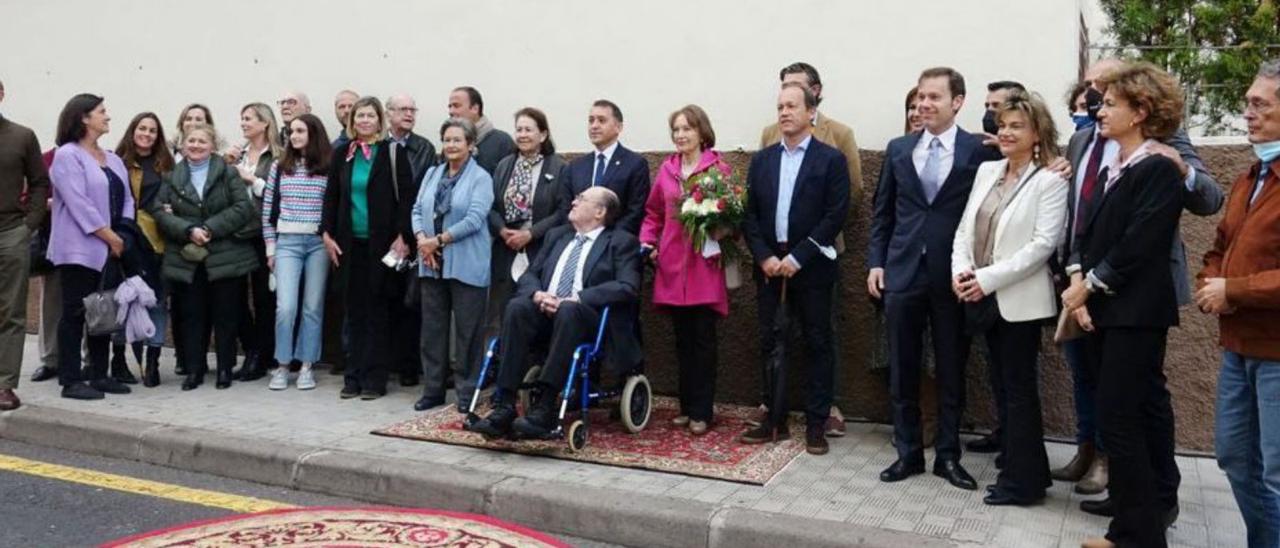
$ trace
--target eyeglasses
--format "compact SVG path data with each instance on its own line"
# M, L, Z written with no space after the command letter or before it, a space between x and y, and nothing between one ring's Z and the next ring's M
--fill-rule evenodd
M282 99L278 101L278 106L284 107L285 106L295 106L298 104L298 100L294 98L285 98L287 99Z
M416 107L399 107L390 109L391 111L396 112L401 112L406 113L415 114L420 110Z

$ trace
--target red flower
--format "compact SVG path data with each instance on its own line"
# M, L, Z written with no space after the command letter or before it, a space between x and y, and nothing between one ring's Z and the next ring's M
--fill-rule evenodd
M692 197L697 204L701 204L704 198L702 193L700 189L695 189L692 194Z
M727 201L723 198L722 198L717 201L717 209L721 211L725 211L727 208Z

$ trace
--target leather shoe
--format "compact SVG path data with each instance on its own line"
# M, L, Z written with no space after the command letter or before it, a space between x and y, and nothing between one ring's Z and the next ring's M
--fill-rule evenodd
M488 416L472 425L469 430L481 434L484 438L492 440L508 437L512 431L512 426L518 415L513 404L503 404L494 409Z
M99 400L104 399L105 395L100 391L83 382L77 382L64 386L61 391L61 396L64 398L82 400Z
M1111 498L1107 497L1099 500L1085 500L1080 503L1080 509L1087 513L1104 517L1113 518L1115 515L1115 509L1114 504ZM1164 524L1166 528L1171 527L1176 521L1180 512L1179 506L1176 504L1164 513Z
M958 488L969 490L977 490L977 485L976 480L962 467L958 460L950 459L944 460L937 460L934 465L933 470L934 475L945 479L952 485Z
M738 441L743 444L759 444L784 440L790 437L789 429L785 422L781 426L774 427L768 424L766 419L765 423L745 432L739 436Z
M89 381L89 385L93 388L103 393L110 394L127 394L132 391L127 385L111 377L106 377Z
M806 450L809 454L816 455L826 455L829 451L829 444L826 439L825 425L811 425L806 430Z
M536 405L525 416L513 420L512 427L520 437L528 439L547 439L554 427L555 417L551 410L542 405Z
M900 458L887 468L880 473L880 480L887 483L896 482L906 479L912 476L924 473L924 463L910 463Z
M12 389L0 389L0 411L8 411L17 409L22 405L20 400Z
M445 398L441 396L427 396L425 395L416 401L413 407L415 411L425 411L439 406L445 404Z
M1015 496L1005 490L994 485L989 487L988 493L983 499L984 504L994 506L1029 506L1037 504L1043 500L1043 496L1038 498L1025 498Z
M188 391L198 388L203 382L203 374L194 372L189 372L186 376L181 386L181 390Z
M1000 440L996 437L994 431L978 439L967 442L964 447L969 451L976 453L992 453L999 452L1001 448Z
M216 375L215 388L219 390L226 389L230 387L232 383L232 379L233 375L230 369L219 369ZM247 372L246 377L247 379Z
M41 382L55 378L58 376L58 371L56 367L40 366L33 373L30 379L33 382Z

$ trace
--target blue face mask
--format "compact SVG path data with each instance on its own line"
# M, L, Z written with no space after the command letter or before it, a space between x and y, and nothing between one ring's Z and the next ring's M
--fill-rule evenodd
M1264 163L1268 164L1280 156L1280 141L1273 141L1269 142L1252 144L1256 156Z
M1077 131L1087 128L1093 127L1097 122L1087 113L1075 113L1071 117Z

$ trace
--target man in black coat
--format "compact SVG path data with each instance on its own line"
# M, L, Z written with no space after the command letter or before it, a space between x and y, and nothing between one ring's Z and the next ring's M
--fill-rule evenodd
M641 354L635 322L641 282L638 238L613 226L621 210L618 196L607 188L595 187L583 191L574 201L568 215L569 223L549 231L541 250L519 281L516 291L506 308L503 321L496 409L471 428L487 437L506 437L514 430L525 438L543 439L554 429L557 418L555 410L556 394L564 387L575 347L594 339L605 307L611 308L605 350L610 371L623 374L639 365ZM525 373L532 348L549 342L549 349L537 382L533 404L524 417L517 418L514 396Z
M806 448L811 454L824 454L830 449L824 435L833 396L834 345L831 318L833 287L839 272L834 241L847 217L850 189L847 161L842 152L813 138L811 120L818 103L810 88L795 82L784 83L778 97L778 115L782 141L754 154L748 173L747 210L742 225L746 240L758 268L756 273L762 359L769 393L768 416L759 426L741 436L742 443L764 443L788 438L784 356L779 339L786 336L782 325L776 321L780 306L794 310L800 321L811 359L806 374Z
M462 86L452 90L449 96L447 108L449 116L466 119L476 125L477 135L474 158L485 171L492 175L499 161L516 151L514 141L508 133L496 128L484 113L483 97L476 88L468 86Z
M594 147L591 154L583 155L570 163L567 178L561 186L561 205L563 214L567 214L574 197L588 188L601 185L613 191L621 201L621 211L617 224L617 228L637 236L644 217L644 206L649 194L650 184L649 166L643 157L621 145L618 140L623 127L623 115L619 107L611 101L600 99L593 104L588 119L589 138Z

